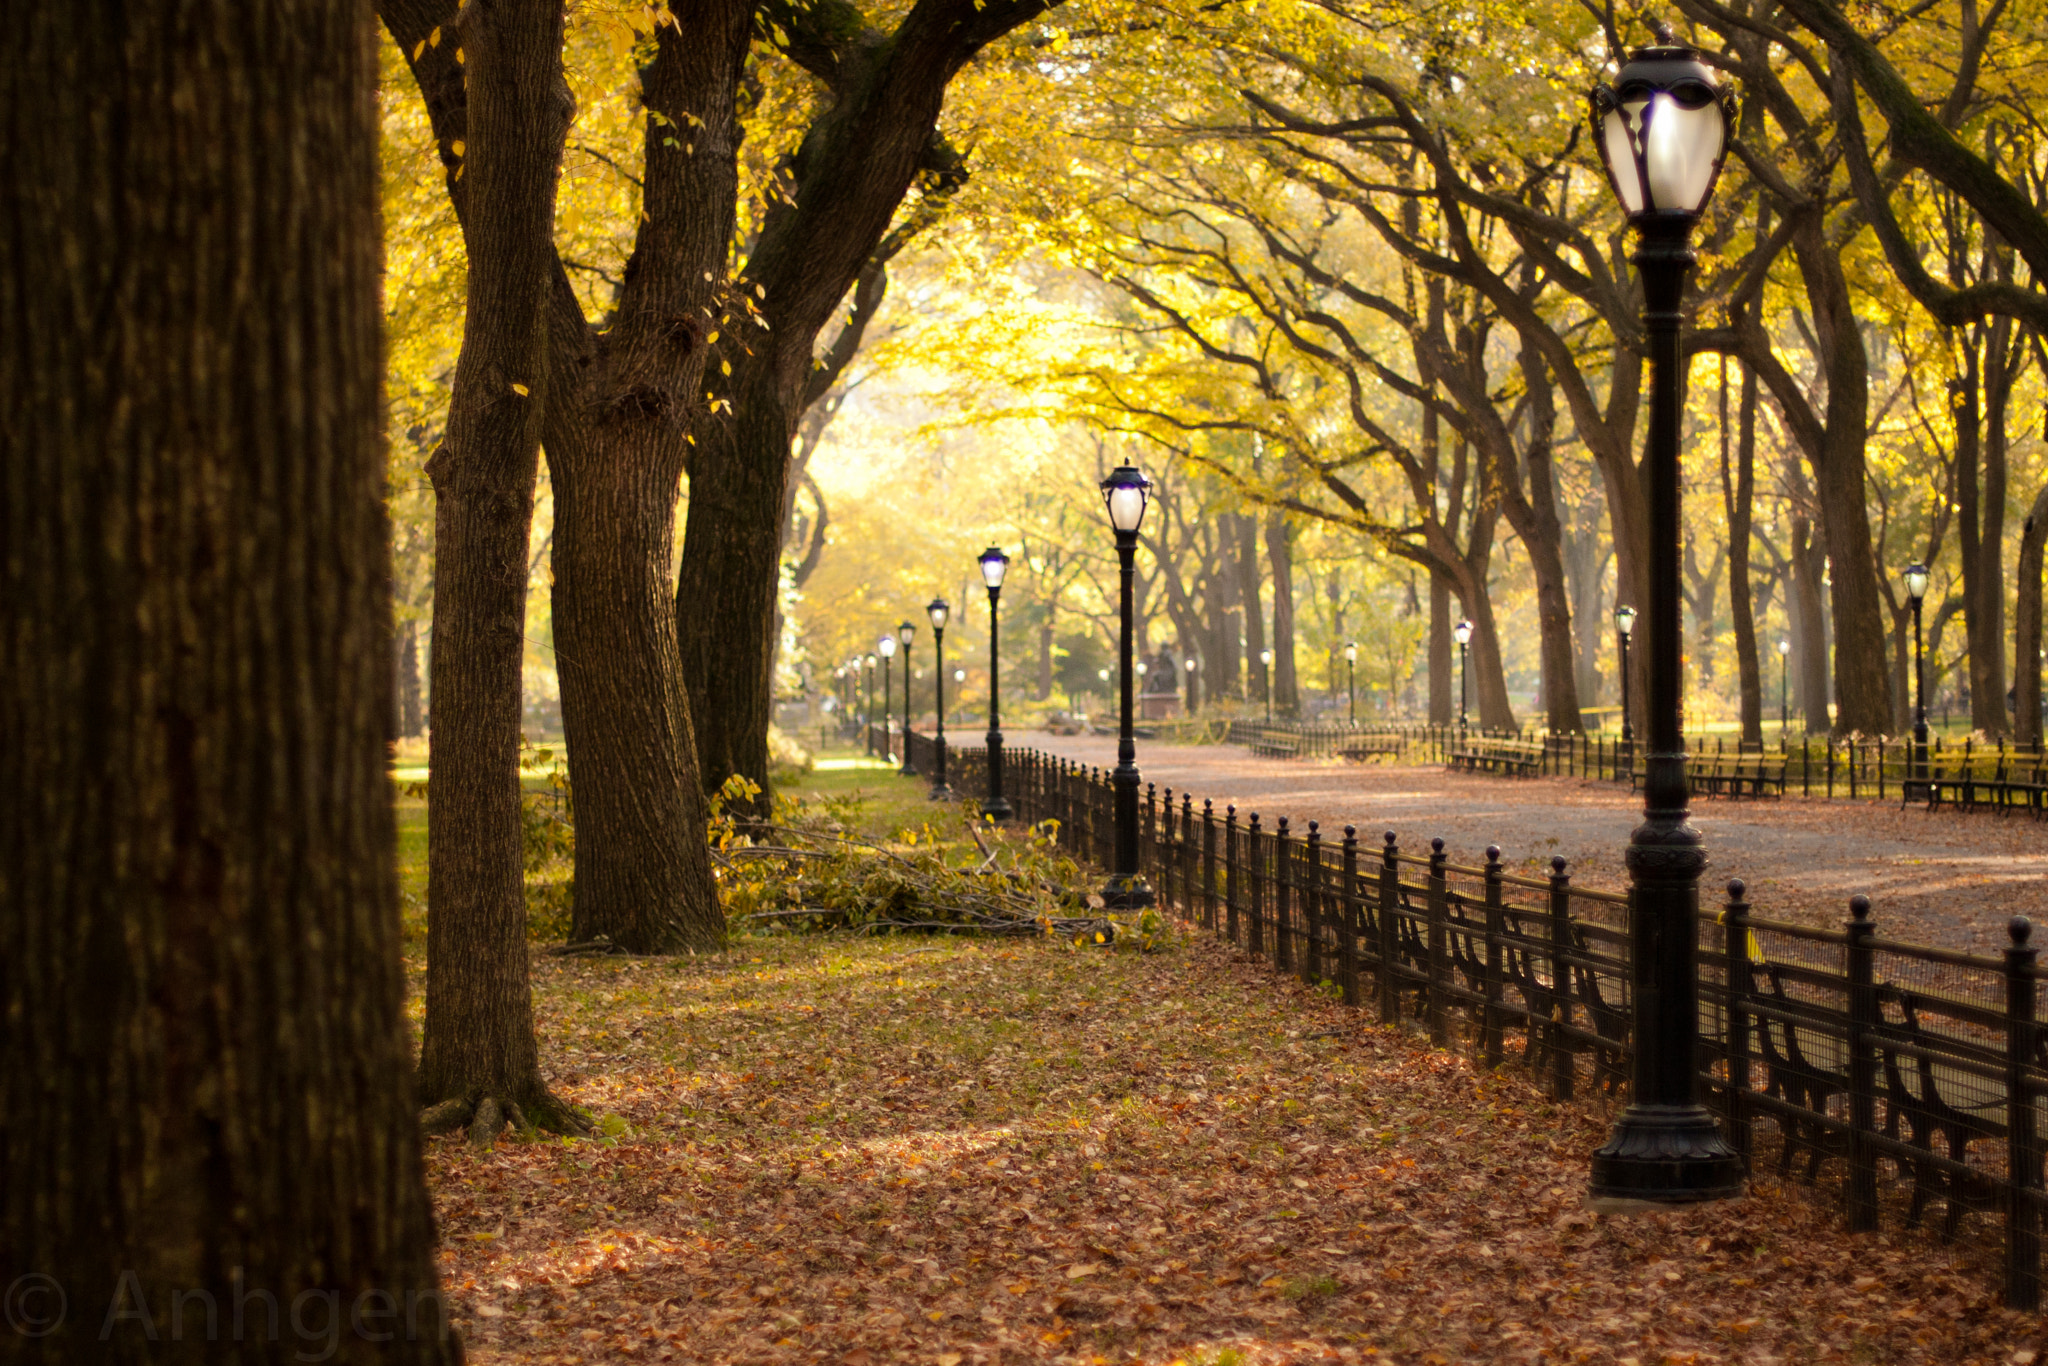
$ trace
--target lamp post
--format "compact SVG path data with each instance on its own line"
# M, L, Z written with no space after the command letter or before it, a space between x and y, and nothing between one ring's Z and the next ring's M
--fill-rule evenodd
M917 771L914 765L909 739L912 727L912 703L911 694L913 647L915 624L905 619L896 628L896 639L900 644L905 663L905 678L903 696L903 749L899 776L914 776Z
M1271 666L1273 655L1271 649L1265 649L1260 652L1259 658L1262 672L1262 691L1265 703L1265 722L1270 725L1272 718L1272 699Z
M1902 575L1913 613L1914 629L1915 706L1913 732L1914 754L1914 777L1925 782L1928 754L1922 625L1923 601L1930 582L1930 572L1926 564L1916 562L1908 567Z
M1630 699L1629 645L1637 612L1633 607L1623 604L1615 608L1614 619L1618 645L1618 666L1621 688L1621 734L1622 760L1616 781L1633 772L1633 748L1634 740Z
M934 629L935 667L934 681L935 693L935 753L933 783L928 796L932 801L951 801L954 796L946 780L946 753L944 723L944 689L943 632L950 613L950 605L942 598L934 598L926 608Z
M1128 461L1113 470L1100 486L1114 533L1120 564L1119 676L1121 700L1117 765L1112 774L1114 805L1114 868L1102 895L1108 908L1135 909L1153 905L1154 893L1139 875L1138 806L1140 775L1136 762L1133 707L1134 693L1133 634L1135 555L1151 482Z
M1195 716L1199 709L1199 699L1197 674L1199 660L1194 656L1188 656L1184 662L1187 680L1187 710L1190 717Z
M893 636L886 634L879 638L877 649L882 659L883 697L881 714L882 722L882 758L886 761L893 757L888 729L890 718L891 678L891 661L897 650L897 642ZM908 692L908 661L906 657L906 696ZM906 742L906 767L907 763L907 746Z
M1003 738L999 718L999 596L1010 558L998 546L990 546L978 558L988 596L990 616L990 686L988 730L985 737L987 776L987 791L982 810L985 816L996 822L1008 821L1015 814L1003 791Z
M1592 126L1611 181L1638 236L1634 260L1644 284L1644 329L1651 368L1650 409L1643 467L1647 516L1646 717L1648 736L1644 815L1625 852L1632 883L1630 922L1634 1022L1631 1103L1591 1161L1589 1193L1595 1205L1621 1209L1731 1198L1741 1193L1745 1166L1697 1095L1698 983L1696 960L1699 878L1706 861L1699 832L1689 823L1689 795L1682 735L1680 447L1681 392L1680 305L1691 264L1691 229L1714 187L1735 102L1694 50L1674 43L1660 25L1655 45L1633 51L1613 82L1590 91Z
M1468 646L1473 627L1469 619L1461 619L1453 628L1454 638L1459 648L1459 728L1462 735L1467 725L1467 684Z
M1347 691L1349 724L1356 727L1356 705L1355 666L1357 655L1356 643L1346 643L1344 654L1347 665Z

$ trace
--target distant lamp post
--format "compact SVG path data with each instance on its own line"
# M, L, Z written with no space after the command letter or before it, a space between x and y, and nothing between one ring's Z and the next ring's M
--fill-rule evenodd
M1119 678L1121 698L1117 765L1112 774L1114 805L1114 868L1102 895L1107 906L1118 909L1135 909L1153 905L1154 893L1139 875L1138 805L1140 781L1135 752L1133 635L1135 555L1151 484L1141 471L1127 462L1112 470L1100 487L1115 537L1120 564Z
M1347 643L1343 654L1347 663L1347 692L1349 724L1356 726L1356 701L1355 666L1357 655L1357 646L1353 643Z
M882 660L883 698L881 713L882 758L886 761L893 757L892 741L889 733L891 700L891 662L897 651L897 642L893 636L884 634L878 641L877 648ZM906 696L908 692L908 661L906 657ZM907 737L905 761L907 772Z
M1632 774L1634 742L1630 701L1629 645L1637 613L1633 607L1624 604L1615 607L1614 620L1618 645L1618 668L1621 686L1621 741L1624 773ZM1623 774L1617 773L1617 781Z
M866 684L866 708L862 717L863 728L866 733L866 751L871 757L874 752L874 690L877 656L873 651L865 654Z
M1923 601L1930 582L1930 571L1925 564L1916 562L1905 569L1902 575L1913 613L1914 629L1915 707L1913 732L1915 777L1924 783L1927 771L1928 753L1928 736L1925 689L1922 624Z
M1685 279L1694 260L1690 233L1716 182L1734 112L1734 97L1693 49L1674 43L1660 25L1655 46L1634 50L1612 83L1590 91L1592 129L1611 181L1638 237L1633 261L1643 280L1645 340L1651 368L1644 479L1647 608L1645 614L1647 752L1644 815L1625 854L1632 881L1630 922L1634 1023L1631 1103L1591 1161L1589 1193L1597 1207L1624 1208L1730 1198L1741 1194L1745 1164L1698 1098L1698 880L1706 861L1698 831L1691 825L1682 722L1680 447L1683 366L1679 337Z
M903 776L912 776L916 773L909 742L912 725L911 692L913 654L912 647L916 627L913 623L905 619L896 629L896 637L905 660L905 677L903 697L903 721L902 725L903 749L899 774ZM885 714L885 729L888 721Z
M1792 647L1789 639L1781 638L1777 645L1777 650L1781 658L1781 750L1784 746L1789 728L1789 655Z
M1458 723L1461 733L1467 728L1467 691L1468 647L1473 629L1472 623L1467 619L1461 619L1453 628L1453 636L1459 648L1459 714Z
M987 776L987 790L982 809L984 816L1001 823L1012 819L1014 812L1004 793L1003 740L999 716L999 597L1010 559L998 546L990 546L981 555L978 561L988 596L990 616L990 685L988 730L985 737Z
M954 795L947 782L946 771L946 747L944 727L944 689L943 632L950 613L950 605L942 598L935 598L926 608L934 629L935 667L934 679L935 693L935 754L933 784L928 795L932 801L951 801Z
M1190 716L1196 715L1199 709L1199 699L1197 673L1199 661L1195 656L1188 656L1184 662L1187 680L1187 709Z
M1269 725L1273 719L1271 668L1273 653L1269 648L1260 652L1259 657L1262 673L1261 689L1264 696L1265 706L1265 720Z

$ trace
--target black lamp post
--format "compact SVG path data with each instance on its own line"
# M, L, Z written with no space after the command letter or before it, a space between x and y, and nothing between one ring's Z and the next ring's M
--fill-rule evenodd
M998 546L989 546L978 559L988 596L990 617L990 688L988 729L986 735L987 794L982 809L985 816L997 822L1008 821L1015 814L1003 791L1003 738L999 718L999 596L1010 558Z
M1195 656L1189 656L1184 661L1187 683L1187 710L1190 717L1196 715L1199 709L1199 699L1197 674L1199 661Z
M879 638L877 648L882 660L883 696L881 717L882 758L886 761L893 757L889 733L891 696L891 662L898 646L893 636L886 634ZM908 661L906 657L906 695L908 691Z
M1781 750L1785 746L1789 725L1789 656L1791 649L1789 639L1781 638L1776 647L1781 658Z
M1644 328L1651 367L1650 411L1643 468L1648 519L1645 630L1648 743L1644 815L1625 854L1633 886L1630 909L1634 1019L1631 1103L1591 1162L1589 1194L1597 1205L1624 1209L1637 1204L1665 1205L1735 1197L1742 1189L1745 1166L1697 1095L1698 985L1696 958L1699 877L1706 861L1699 832L1689 823L1689 795L1682 735L1680 561L1681 302L1692 260L1691 231L1715 184L1735 101L1693 49L1673 43L1660 26L1657 45L1633 51L1612 85L1591 91L1592 126L1610 178L1638 236L1634 260L1644 284Z
M1914 776L1924 781L1926 776L1928 736L1926 713L1922 626L1923 601L1930 582L1930 571L1925 564L1916 562L1905 570L1902 575L1913 613L1914 629L1915 709L1913 732L1914 750Z
M1154 893L1139 875L1138 809L1140 773L1136 763L1133 704L1135 691L1133 649L1135 554L1151 482L1128 461L1111 472L1100 486L1114 532L1120 563L1120 608L1119 675L1121 703L1117 765L1112 774L1114 805L1114 868L1103 893L1105 904L1114 909L1135 909L1153 905Z
M1271 649L1261 650L1259 657L1261 665L1262 689L1265 702L1265 720L1268 725L1272 720L1272 693L1271 666L1273 655Z
M1347 691L1349 724L1356 727L1356 704L1355 665L1357 654L1357 649L1354 643L1347 643L1344 654L1347 665Z
M946 751L944 727L945 702L944 689L943 633L951 608L943 598L935 598L926 608L935 631L935 767L929 799L935 801L951 801L954 795L946 780Z
M1472 623L1467 619L1461 619L1453 628L1454 638L1459 648L1459 714L1458 723L1461 734L1467 728L1467 679L1468 647L1473 628Z
M1615 607L1614 618L1618 647L1618 667L1621 689L1621 762L1618 768L1617 781L1632 775L1634 740L1630 699L1631 682L1629 664L1629 646L1637 611L1626 604Z
M899 776L914 776L917 771L914 765L909 739L912 727L912 704L911 691L913 654L912 647L916 628L912 622L905 620L896 628L896 639L905 660L905 678L903 696L903 750L899 772Z

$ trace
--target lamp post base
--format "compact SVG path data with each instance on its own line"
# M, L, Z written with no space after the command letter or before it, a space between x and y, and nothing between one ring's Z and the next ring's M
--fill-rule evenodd
M941 782L933 786L928 793L928 800L936 802L950 802L955 800L955 794L948 784Z
M1608 1141L1592 1157L1589 1199L1596 1210L1604 1203L1678 1205L1732 1199L1742 1196L1746 1175L1742 1158L1726 1141L1713 1115L1701 1105L1632 1105L1619 1119Z
M998 823L1005 823L1014 819L1015 814L1012 805L1005 797L998 795L989 798L984 801L981 808L982 815L991 821Z
M1157 903L1154 891L1140 875L1113 875L1105 885L1101 893L1107 910L1139 910L1151 907Z

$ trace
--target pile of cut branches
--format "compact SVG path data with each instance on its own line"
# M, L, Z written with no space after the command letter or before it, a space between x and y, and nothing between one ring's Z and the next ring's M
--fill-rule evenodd
M1016 831L999 832L970 810L964 822L966 839L949 846L932 827L902 832L891 845L860 838L833 816L798 803L778 802L775 822L738 822L723 810L737 791L714 800L711 850L722 899L735 932L754 933L848 927L864 933L910 932L1054 937L1078 946L1119 944L1151 949L1164 926L1154 911L1128 916L1108 911L1099 895L1084 891L1085 871L1058 847L1058 822L1047 821Z

